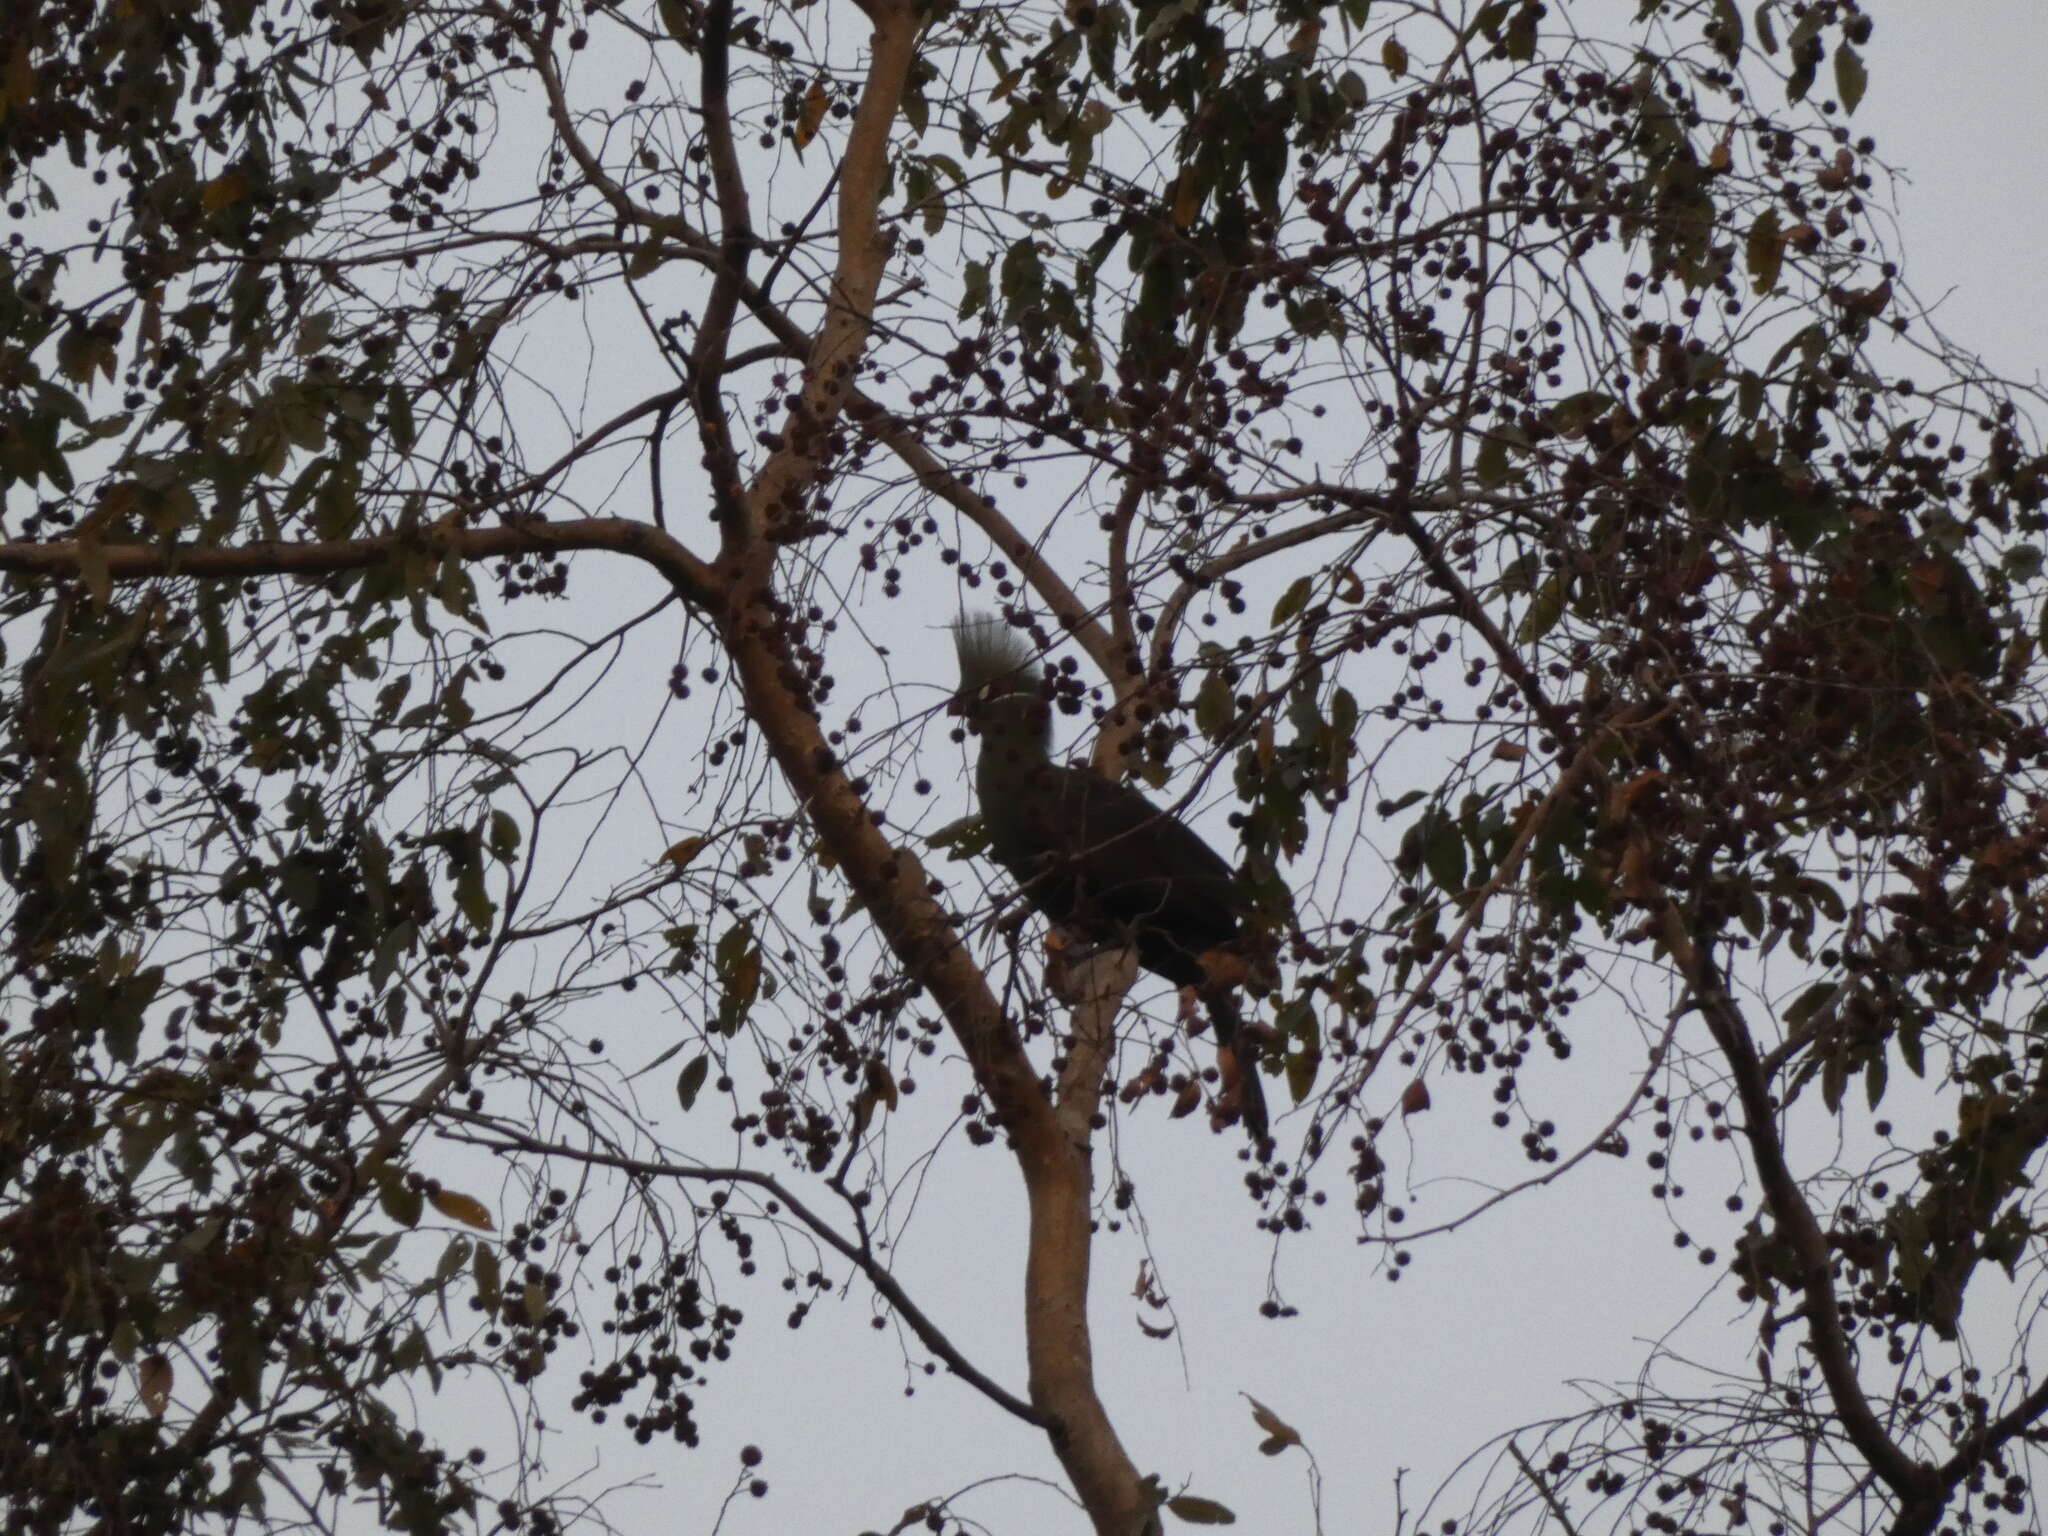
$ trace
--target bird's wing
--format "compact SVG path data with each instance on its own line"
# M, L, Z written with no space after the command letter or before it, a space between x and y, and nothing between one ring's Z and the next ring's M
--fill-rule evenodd
M1136 933L1145 966L1184 985L1203 980L1198 958L1206 950L1228 942L1238 929L1242 898L1231 867L1192 829L1131 787L1084 769L1063 769L1062 794L1080 813L1065 820L1078 831L1077 845L1064 851L1081 878L1081 898L1105 920Z
M1066 768L1059 770L1067 779L1063 794L1081 803L1082 811L1076 819L1091 850L1109 857L1142 850L1150 867L1156 867L1173 878L1203 887L1205 894L1218 895L1236 888L1232 867L1190 827L1131 786L1085 769Z

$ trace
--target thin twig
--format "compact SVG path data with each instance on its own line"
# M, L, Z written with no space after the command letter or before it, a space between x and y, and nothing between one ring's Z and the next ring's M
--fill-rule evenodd
M450 1137L492 1150L564 1157L589 1166L600 1166L644 1177L699 1182L744 1184L760 1188L789 1211L809 1231L853 1265L900 1314L918 1340L958 1376L1004 1410L1036 1427L1046 1427L1048 1421L1031 1405L999 1385L969 1361L907 1293L893 1275L872 1252L848 1240L773 1176L745 1168L701 1166L643 1159L544 1140L509 1131L495 1122L482 1121L488 1132Z
M1526 1457L1515 1440L1509 1439L1508 1444L1509 1452L1525 1476L1537 1491L1552 1514L1568 1536L1580 1536L1575 1525L1559 1499Z

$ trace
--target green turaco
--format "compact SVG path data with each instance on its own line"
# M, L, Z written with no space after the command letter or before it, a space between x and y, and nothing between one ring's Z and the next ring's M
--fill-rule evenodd
M1094 771L1053 761L1050 690L1043 670L1022 638L992 616L969 616L953 627L961 677L955 705L981 739L976 774L977 797L992 856L1011 875L1030 904L1054 923L1090 943L1130 943L1144 968L1199 995L1225 1053L1223 1109L1235 1108L1259 1143L1269 1140L1268 1115L1255 1057L1246 1047L1234 987L1248 969L1239 950L1246 901L1230 866L1192 829L1133 788Z

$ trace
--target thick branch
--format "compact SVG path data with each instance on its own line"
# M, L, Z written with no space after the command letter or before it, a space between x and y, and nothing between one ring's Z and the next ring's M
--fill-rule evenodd
M1659 911L1661 937L1684 977L1728 1068L1743 1110L1744 1132L1776 1229L1798 1259L1808 1327L1808 1341L1844 1431L1875 1474L1911 1508L1946 1493L1939 1470L1913 1459L1888 1433L1878 1418L1857 1372L1849 1324L1842 1314L1827 1237L1789 1166L1777 1125L1777 1112L1748 1027L1709 954L1697 944L1676 904L1666 897Z
M1083 1146L1090 1140L1109 1061L1115 1046L1115 1021L1137 971L1136 951L1126 946L1096 951L1064 967L1065 995L1071 1009L1072 1035L1057 1083L1057 1113L1071 1140Z
M1092 1216L1092 1181L1087 1143L1070 1137L1011 1025L933 893L934 883L913 853L886 840L855 784L844 775L813 714L788 690L780 646L766 627L735 625L726 637L749 712L831 856L904 966L940 1007L1007 1132L1026 1185L1030 1217L1025 1302L1031 1400L1050 1423L1049 1438L1102 1536L1133 1536L1151 1512L1142 1484L1095 1390L1087 1315Z
M752 719L828 850L902 963L941 1008L1010 1137L1027 1189L1031 1225L1025 1301L1031 1395L1076 1492L1102 1536L1134 1536L1151 1517L1151 1502L1095 1391L1087 1319L1088 1262L1092 1237L1092 1184L1087 1141L1070 1139L1011 1025L933 894L933 884L914 855L885 839L858 786L846 777L789 669L774 577L775 531L801 532L803 505L822 471L830 431L848 409L891 247L877 214L889 167L890 137L915 55L920 9L909 0L863 0L873 29L867 74L839 170L839 245L826 318L811 347L802 390L786 416L781 441L748 492L748 531L766 535L736 546L729 528L721 563L735 580L720 626ZM772 308L749 290L744 296L756 313Z
M741 535L742 503L739 462L724 404L722 388L733 320L754 240L746 191L734 145L728 94L732 0L710 0L700 50L702 109L721 223L719 260L714 269L710 295L690 357L690 389L716 508L729 544Z
M779 446L756 477L748 498L750 534L798 523L803 500L816 480L830 431L851 398L857 368L872 329L875 300L894 243L882 229L877 208L890 172L890 137L915 57L918 8L904 0L867 6L874 25L867 72L839 169L839 226L836 264L825 319L810 349L803 387L786 416Z
M852 408L871 433L919 477L920 488L947 503L984 533L1000 553L1013 564L1065 630L1079 643L1106 678L1115 679L1121 673L1112 636L1099 620L1099 608L1084 601L1016 525L986 497L973 490L891 411L865 394L856 392Z
M534 519L475 530L443 524L357 539L297 542L267 541L225 546L201 546L105 543L95 540L0 543L0 571L51 577L99 577L121 582L179 575L205 579L236 579L274 575L314 578L372 567L417 549L470 561L579 550L603 550L638 558L660 572L686 601L707 609L719 601L719 583L712 570L671 535L650 525L623 519L595 519L557 522Z

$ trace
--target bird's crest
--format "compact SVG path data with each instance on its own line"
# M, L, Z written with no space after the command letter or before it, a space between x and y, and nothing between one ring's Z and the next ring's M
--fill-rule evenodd
M1036 694L1044 670L1026 641L996 616L988 614L966 614L951 627L960 670L960 695L972 698L993 683L1004 683L1002 692Z
M983 758L987 761L991 742L1000 743L999 756L1010 760L1033 761L1044 759L1051 751L1052 731L1050 711L1042 694L1045 670L1027 641L992 614L965 615L952 626L961 679L953 706L983 738Z

